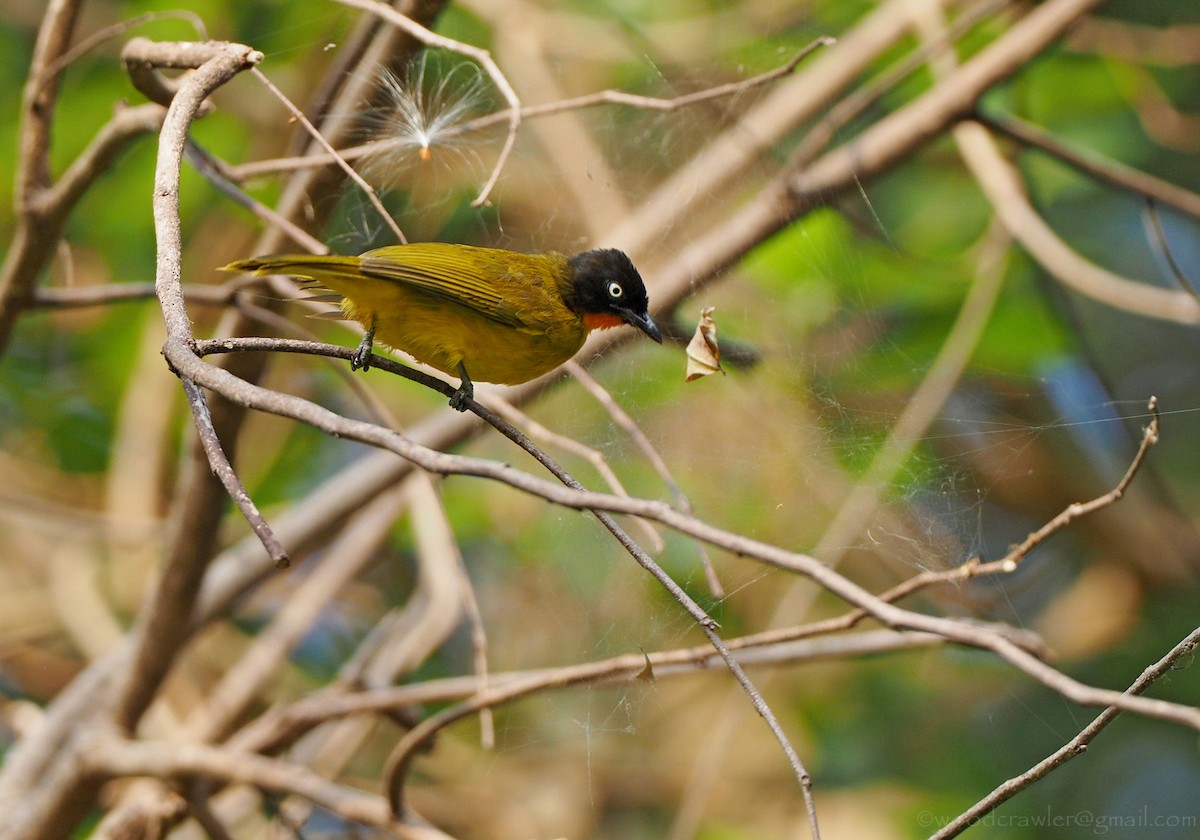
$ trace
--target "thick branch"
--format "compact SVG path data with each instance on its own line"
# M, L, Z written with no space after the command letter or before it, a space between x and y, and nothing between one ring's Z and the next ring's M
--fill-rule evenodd
M201 59L205 62L184 82L170 105L160 140L153 204L158 247L156 286L168 331L167 347L189 346L190 326L181 285L181 238L179 212L179 180L188 127L208 95L241 71L261 61L263 54L240 44L206 44L203 49L186 49L181 57ZM136 630L137 648L133 667L129 670L118 701L116 720L120 728L131 732L156 691L187 634L192 608L206 567L204 554L186 553L176 562L169 562L154 597ZM212 541L213 534L195 535L199 542Z

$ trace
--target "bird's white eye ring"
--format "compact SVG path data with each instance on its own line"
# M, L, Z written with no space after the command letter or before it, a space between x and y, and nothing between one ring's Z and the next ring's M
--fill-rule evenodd
M609 284L607 290L611 299L620 299L623 295L623 288L621 284L614 281Z

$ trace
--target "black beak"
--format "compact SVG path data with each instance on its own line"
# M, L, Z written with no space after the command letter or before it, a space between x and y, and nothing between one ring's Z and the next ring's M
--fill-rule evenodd
M662 337L659 328L650 315L646 312L639 313L628 309L620 309L619 312L621 318L628 324L635 327L643 332L657 343L662 343Z

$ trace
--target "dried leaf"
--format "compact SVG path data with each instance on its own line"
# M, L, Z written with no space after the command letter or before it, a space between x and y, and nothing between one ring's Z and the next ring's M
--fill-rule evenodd
M696 331L687 348L687 358L686 381L690 382L698 378L718 372L725 373L720 364L720 352L716 335L716 325L711 316L715 307L704 307Z

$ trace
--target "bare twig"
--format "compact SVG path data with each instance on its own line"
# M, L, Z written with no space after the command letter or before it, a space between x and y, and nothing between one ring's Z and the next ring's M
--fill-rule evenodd
M812 160L832 142L839 132L927 62L932 51L947 48L960 36L989 15L1015 5L1009 0L983 0L972 4L947 26L945 33L930 41L924 41L914 50L873 80L853 90L834 104L803 138L788 162L794 166L805 165Z
M1200 323L1200 301L1187 292L1157 287L1120 276L1087 260L1062 241L1030 205L1018 174L1000 154L986 128L979 123L969 122L956 127L955 133L961 153L983 191L1015 238L1058 280L1075 291L1113 307L1144 316L1188 324Z
M599 382L579 363L572 360L564 364L564 369L584 387L605 409L614 422L626 432L664 483L679 510L690 514L692 510L689 500L676 481L665 461L634 420ZM725 598L725 593L711 560L703 544L696 544L710 591L718 599Z
M42 71L43 84L51 81L72 62L97 46L118 36L150 22L173 19L187 21L195 29L198 41L209 40L207 29L201 17L193 12L186 10L166 10L159 12L150 12L103 27L82 39Z
M1088 502L1072 504L1043 526L1029 535L1003 558L997 562L1003 571L1013 570L1034 548L1081 516L1089 515L1120 500L1143 464L1150 450L1159 441L1160 419L1157 398L1152 396L1146 406L1152 417L1144 430L1136 453L1124 475L1112 490ZM982 570L987 572L986 563Z
M30 308L61 309L83 308L149 300L155 297L155 286L151 283L118 283L92 286L43 287L34 290ZM201 305L222 306L230 304L238 288L224 285L215 287L209 286L189 286L183 291L188 300Z
M17 229L0 271L0 352L6 345L16 320L35 295L34 283L59 241L71 211L90 187L135 140L160 128L165 112L159 105L142 105L119 109L53 185L29 171L42 165L35 154L24 161L18 169L19 218ZM22 129L22 138L38 131ZM38 121L30 119L28 125L35 125Z
M670 112L706 101L743 93L754 88L768 84L792 73L801 62L817 49L835 44L837 39L829 36L820 36L804 47L783 65L752 77L669 98L645 96L614 89L609 89L540 105L525 106L521 111L522 119L553 115L605 104L624 105L643 110ZM484 128L510 118L508 111L500 111L465 123L460 127L464 132Z
M484 697L477 697L484 688L476 675L441 678L397 686L385 686L361 691L313 694L265 713L232 737L228 745L235 749L263 753L279 751L306 731L324 723L361 715L387 713L419 705L451 703L476 698L479 706L492 708L530 694L577 685L609 686L632 683L643 678L648 661L656 680L724 667L722 661L709 643L685 648L647 653L640 652L566 666L489 675ZM728 644L745 666L796 664L943 645L946 640L931 634L874 630L823 639L806 638L802 628L788 628L728 640ZM465 709L459 719L473 712Z
M1143 213L1143 222L1150 247L1162 260L1172 277L1182 290L1200 300L1200 291L1187 275L1183 268L1175 257L1162 225L1159 211L1153 198L1147 198Z

